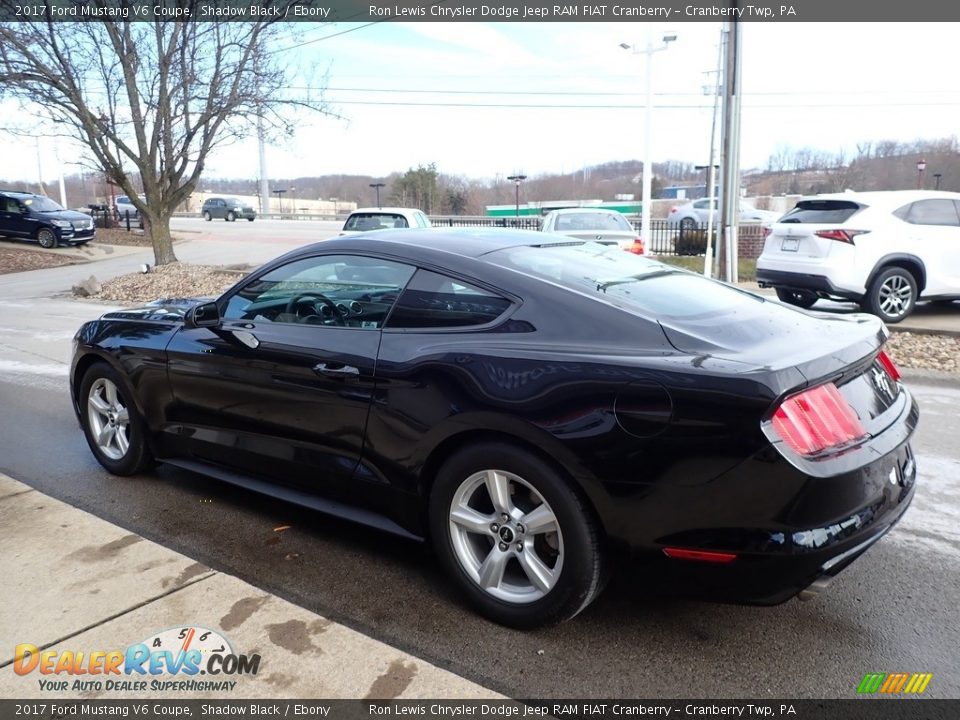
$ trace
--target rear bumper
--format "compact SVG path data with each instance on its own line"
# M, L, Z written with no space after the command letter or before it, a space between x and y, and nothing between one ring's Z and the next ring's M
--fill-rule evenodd
M762 269L758 267L756 273L757 281L761 288L769 287L774 288L811 291L821 296L837 297L859 301L863 296L863 292L838 286L829 278L823 275L791 272L766 269Z
M663 533L646 547L633 546L638 558L646 558L668 592L722 601L764 605L778 604L800 594L814 583L836 576L881 538L900 520L912 501L915 492L916 464L909 441L918 419L917 404L904 388L903 409L893 425L865 446L836 459L836 474L809 471L792 464L773 448L758 453L744 463L706 484L670 489L668 498L657 498L661 509L669 505L686 509L682 519L689 526L681 531ZM693 549L736 555L726 563L667 558L663 550L668 547Z

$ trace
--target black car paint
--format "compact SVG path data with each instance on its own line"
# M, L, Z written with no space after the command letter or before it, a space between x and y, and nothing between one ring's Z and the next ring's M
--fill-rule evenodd
M46 229L54 233L58 243L84 245L95 237L95 228L91 215L68 209L62 209L55 211L38 211L32 208L28 202L34 196L29 193L9 191L0 191L0 198L13 200L19 208L19 212L7 212L4 208L0 208L0 237L36 240L41 230ZM53 224L53 220L71 222L71 228L63 228Z
M333 512L352 506L390 521L378 526L415 536L425 536L425 499L438 466L460 445L491 438L507 439L543 456L569 476L600 520L611 548L649 560L676 580L688 580L725 598L765 603L786 600L821 575L838 571L895 524L912 499L915 468L908 443L919 415L908 390L899 385L895 402L865 409L877 434L854 448L818 460L795 456L769 431L769 419L780 399L811 385L833 380L842 390L870 369L886 336L878 320L820 316L776 305L788 322L775 323L749 346L724 345L695 322L664 324L484 261L482 254L507 244L543 243L536 233L403 232L328 241L297 250L264 266L252 279L298 256L347 252L404 261L493 289L514 301L513 307L492 326L465 329L364 331L326 327L320 344L299 326L225 322L218 328L184 328L185 303L109 314L80 328L71 374L75 411L81 412L76 390L85 368L99 358L119 369L149 427L155 455L232 480L258 480L256 487L298 503L317 495L333 502L314 506ZM666 544L737 552L737 562L722 566L666 560L660 551ZM359 367L356 376L324 377L313 371L321 361ZM237 329L253 332L262 343L254 350L233 337Z

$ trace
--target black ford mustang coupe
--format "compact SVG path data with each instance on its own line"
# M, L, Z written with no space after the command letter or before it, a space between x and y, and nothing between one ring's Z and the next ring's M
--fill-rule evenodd
M912 501L916 471L909 441L918 419L917 406L882 348L887 335L882 323L870 316L827 317L803 311L614 248L520 231L433 230L376 233L326 241L296 250L260 268L213 302L159 302L144 308L111 312L80 327L70 376L74 407L93 454L109 472L129 476L158 460L408 537L429 538L446 570L480 612L501 623L524 628L564 620L582 611L601 590L615 559L645 560L671 582L692 581L724 599L769 604L812 594L889 530Z

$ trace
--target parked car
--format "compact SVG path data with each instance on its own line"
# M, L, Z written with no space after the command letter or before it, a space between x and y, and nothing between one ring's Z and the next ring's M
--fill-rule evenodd
M114 208L116 216L121 219L125 219L129 214L130 220L139 220L139 211L133 203L130 197L125 195L116 196ZM145 196L140 194L139 199L145 202Z
M413 208L401 208L389 207L387 208L360 208L350 213L339 236L345 236L368 231L388 229L413 228L431 228L431 222L421 210Z
M47 197L27 192L0 190L0 236L11 238L35 240L44 248L53 248L60 244L84 245L95 237L94 223L90 214L66 209Z
M704 198L671 208L667 221L673 225L678 225L681 229L690 230L706 226L710 218L710 198ZM770 211L760 210L745 202L741 201L739 207L739 221L757 221L761 223L768 224L776 221L782 214ZM715 223L719 221L720 216L718 200L713 199L713 215Z
M811 595L885 534L902 517L914 495L916 468L909 441L918 419L917 406L882 346L888 334L879 319L864 315L821 317L619 249L530 231L469 228L389 231L326 241L299 248L254 271L214 302L172 301L110 312L78 329L70 371L71 401L93 455L111 474L130 475L144 471L155 459L408 538L428 539L455 584L480 612L500 623L526 628L571 618L593 601L615 563L642 560L651 583L667 582L725 599L769 604ZM877 577L877 591L898 581Z
M960 298L960 193L912 190L875 192L827 194L802 199L772 227L757 263L757 279L761 287L774 287L781 300L802 307L811 307L820 298L851 300L888 323L897 323L909 315L918 299L949 300Z
M644 254L644 244L638 233L626 218L619 212L605 209L593 208L568 208L551 211L545 216L541 227L542 231L605 244L612 244L636 254Z
M210 197L204 201L201 212L204 219L210 221L215 218L221 218L227 221L232 222L238 219L246 219L252 223L256 217L256 212L250 205L232 197Z

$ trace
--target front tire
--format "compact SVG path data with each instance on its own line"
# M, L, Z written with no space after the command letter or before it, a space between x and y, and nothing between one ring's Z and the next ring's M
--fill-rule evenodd
M48 228L43 228L38 231L37 239L40 246L45 249L49 249L56 248L58 244L57 236L53 231Z
M778 298L781 302L799 307L805 309L812 307L818 299L814 293L807 291L797 290L793 290L782 288L777 288L776 293Z
M907 317L914 308L918 294L917 281L911 272L901 267L894 266L886 269L879 273L870 285L862 306L864 310L877 316L889 324L895 324Z
M249 222L253 222L255 218L252 217L248 217L250 218L247 218Z
M81 408L81 423L87 443L98 462L112 474L123 476L133 475L143 471L152 463L152 456L146 442L144 423L131 400L118 373L106 363L98 362L88 369L80 385L78 400Z
M517 447L503 443L491 443L467 447L450 458L439 471L430 496L429 517L431 537L443 567L482 616L514 628L530 628L558 623L574 617L596 597L603 585L605 562L598 525L588 507L563 477L544 460Z
M212 221L212 216L210 212L208 211L204 211L203 216L204 220L208 222Z

